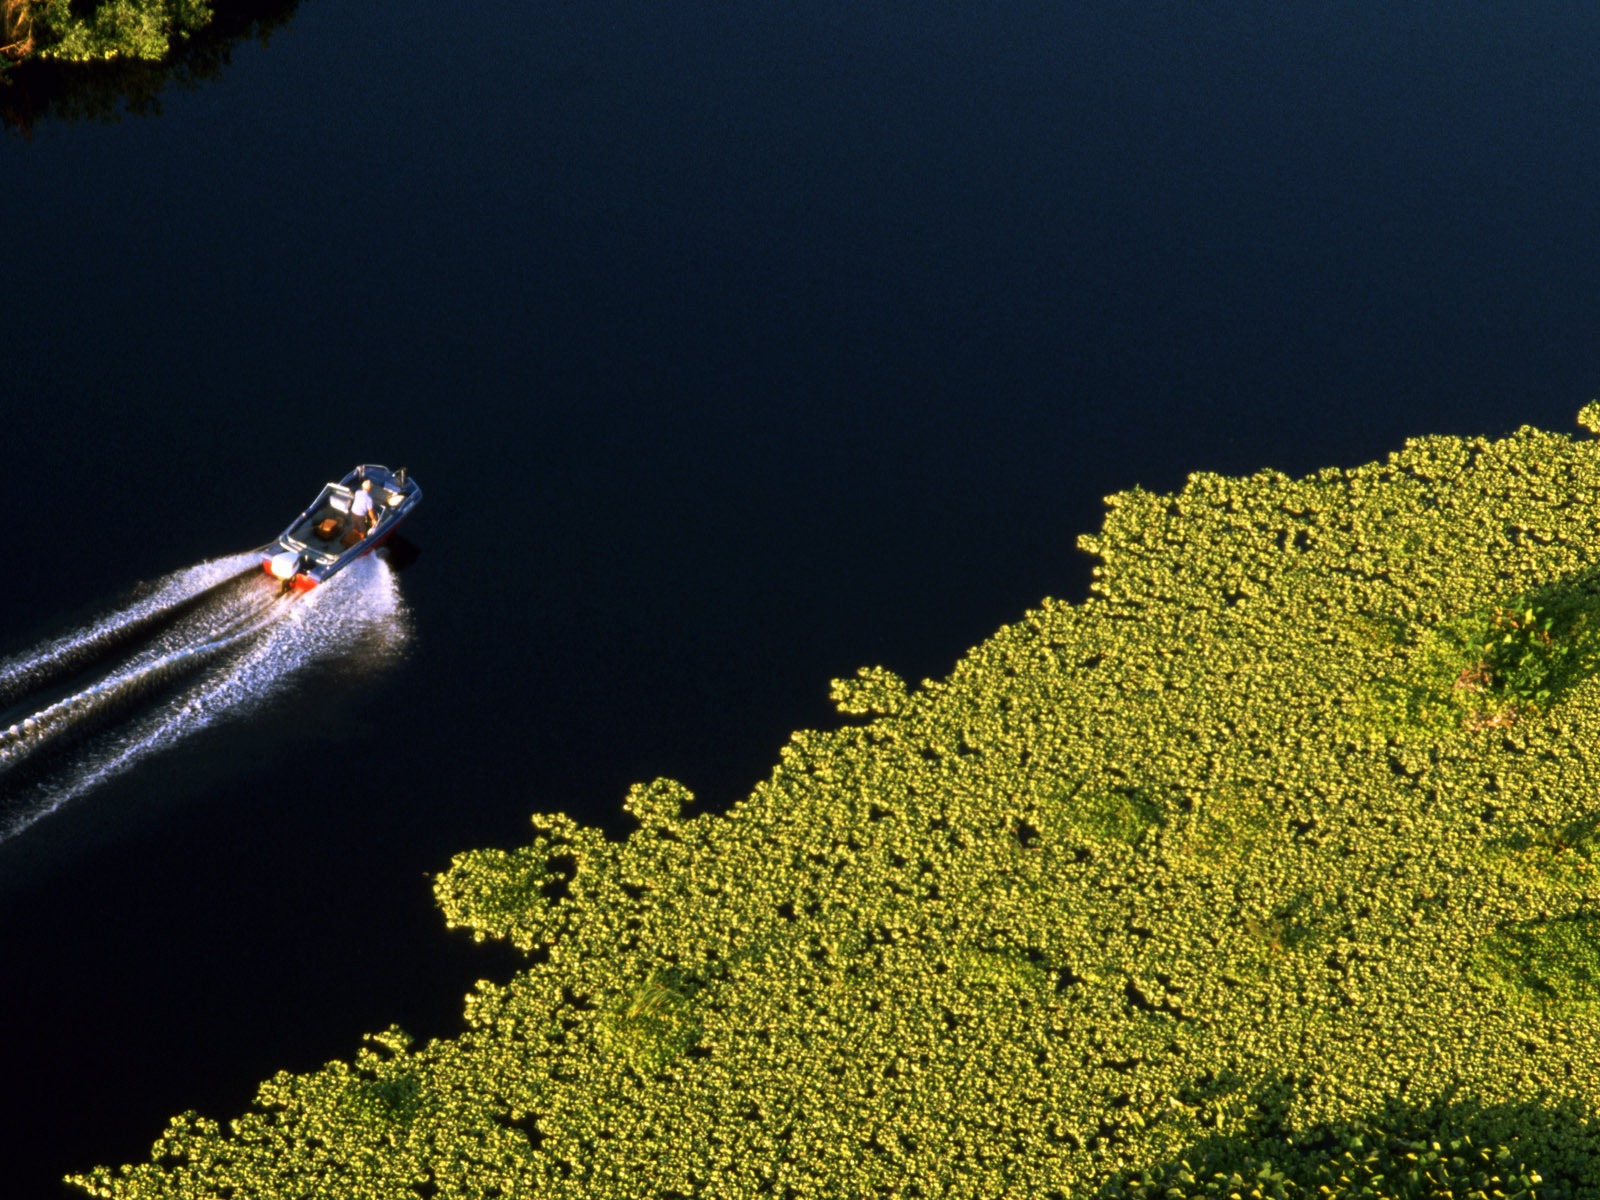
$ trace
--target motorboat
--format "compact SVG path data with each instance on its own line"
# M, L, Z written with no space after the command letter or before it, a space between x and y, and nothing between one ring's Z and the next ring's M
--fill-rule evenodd
M378 464L361 464L338 481L327 483L316 498L274 542L263 548L263 570L296 591L306 591L316 587L359 558L369 554L390 537L421 500L421 489L404 468L394 471ZM359 492L370 494L372 518L351 516L351 510Z

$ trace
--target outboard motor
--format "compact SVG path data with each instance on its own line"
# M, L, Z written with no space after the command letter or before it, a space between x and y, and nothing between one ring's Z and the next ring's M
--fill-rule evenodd
M268 562L268 570L275 578L287 582L293 579L299 570L301 559L300 553L286 550L272 557Z

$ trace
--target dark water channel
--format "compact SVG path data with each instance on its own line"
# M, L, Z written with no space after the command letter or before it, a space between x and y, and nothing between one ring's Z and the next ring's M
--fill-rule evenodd
M510 956L446 936L424 877L470 846L517 843L531 811L557 809L616 830L627 784L670 774L722 807L763 778L789 730L829 723L828 679L869 662L930 676L1044 595L1081 596L1088 572L1073 539L1099 523L1100 496L1136 484L1171 490L1193 469L1299 471L1378 458L1413 433L1503 433L1525 422L1565 430L1597 382L1600 17L1590 5L1135 6L1091 3L548 4L473 10L470 27L447 28L437 7L304 0L265 47L246 42L211 80L163 94L160 114L107 123L49 120L0 140L7 220L0 437L8 587L0 590L0 654L72 623L142 580L265 542L327 480L360 460L410 466L427 491L399 586L413 626L406 654L377 674L315 670L247 721L214 725L0 844L0 1148L9 1196L53 1195L61 1172L142 1156L171 1112L235 1113L275 1068L311 1069L393 1021L424 1037L451 1034L472 979L509 973Z

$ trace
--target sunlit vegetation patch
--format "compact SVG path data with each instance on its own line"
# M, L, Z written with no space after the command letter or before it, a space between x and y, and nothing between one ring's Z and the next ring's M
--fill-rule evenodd
M908 699L905 681L889 669L874 666L860 668L855 677L848 679L837 679L832 682L831 697L842 713L854 715L894 715L903 709Z
M96 5L59 0L0 0L0 122L25 133L47 116L60 120L113 120L125 113L145 115L160 112L160 95L170 87L193 87L221 73L237 46L247 40L267 41L271 33L288 22L299 0L104 0Z
M1365 690L1390 727L1481 730L1513 727L1521 718L1535 716L1593 677L1600 664L1600 579L1586 571L1467 613L1434 622L1419 623L1396 617L1387 622L1358 618L1352 627L1363 631L1370 644L1384 648L1397 669L1373 680Z
M1600 1003L1600 586L1600 444L1526 429L1502 441L1421 437L1384 462L1305 477L1196 475L1174 496L1135 490L1112 497L1103 533L1082 543L1101 560L1086 603L1045 602L968 654L947 678L912 687L883 667L832 682L841 727L794 734L767 780L726 813L694 815L690 792L668 779L632 788L623 803L638 829L621 841L557 815L537 816L527 846L463 852L434 883L450 926L520 947L529 962L508 981L477 984L459 1037L415 1047L390 1030L345 1062L264 1084L254 1109L225 1126L190 1114L173 1122L149 1162L80 1176L80 1188L120 1200L229 1194L255 1197L1014 1196L1117 1200L1600 1199Z
M692 1004L693 995L700 989L700 981L682 971L666 970L654 974L612 1004L602 1027L603 1042L610 1050L626 1055L637 1068L647 1073L658 1071L677 1059L693 1044L700 1029Z
M32 57L80 62L120 58L155 60L167 55L174 42L206 26L212 15L209 0L96 0L86 3L63 0L0 0L0 23L7 38L3 55L13 62Z

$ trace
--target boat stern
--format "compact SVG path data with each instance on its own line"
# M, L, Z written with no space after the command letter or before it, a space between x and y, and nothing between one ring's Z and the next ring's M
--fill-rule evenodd
M303 552L277 546L269 547L269 552L262 560L263 569L267 574L298 591L307 591L317 586L319 581L301 568L304 561Z

